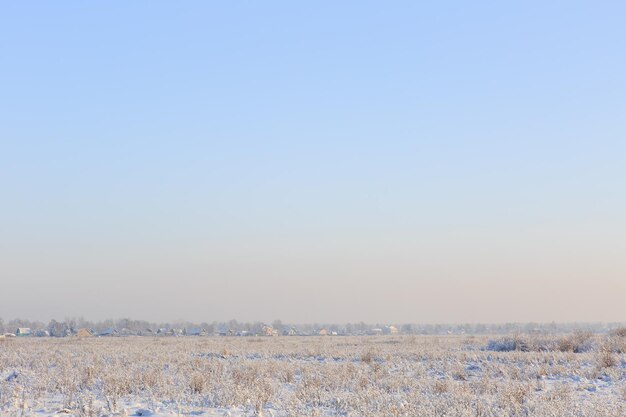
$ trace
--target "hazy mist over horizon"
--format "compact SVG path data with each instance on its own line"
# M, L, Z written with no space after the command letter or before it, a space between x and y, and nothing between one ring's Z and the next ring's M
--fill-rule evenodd
M90 320L127 317L152 321L270 321L279 319L287 323L461 323L626 321L626 65L624 3L584 4L530 2L521 7L482 3L435 4L354 2L305 4L288 2L232 4L141 2L127 3L4 4L0 19L0 317L39 320L82 316Z

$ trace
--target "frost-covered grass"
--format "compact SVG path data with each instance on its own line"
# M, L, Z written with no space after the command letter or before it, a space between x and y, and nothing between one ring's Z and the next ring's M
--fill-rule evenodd
M579 333L565 336L518 336L494 339L468 336L309 337L242 338L220 337L178 338L119 338L11 339L0 342L0 416L110 416L119 415L270 416L594 416L626 416L626 337L620 335L600 336Z

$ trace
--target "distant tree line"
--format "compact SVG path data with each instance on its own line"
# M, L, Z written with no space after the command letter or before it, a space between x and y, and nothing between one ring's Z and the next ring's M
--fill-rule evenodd
M323 323L298 324L284 323L278 319L271 323L255 322L241 322L234 320L223 322L199 322L181 321L160 323L126 318L115 320L89 321L82 318L51 319L48 323L19 319L5 321L0 317L0 333L15 332L17 328L29 328L34 331L47 331L50 336L63 336L74 333L79 329L86 328L98 333L109 329L132 334L145 334L146 330L156 332L160 329L178 329L201 328L207 334L260 334L263 327L270 325L281 335L293 329L299 334L315 334L321 329L326 329L330 334L351 335L370 334L377 329L394 326L400 334L419 335L472 334L503 334L520 332L529 333L537 332L546 333L570 332L576 330L588 330L599 333L610 331L626 324L622 322L608 323L516 323L494 324L413 324L383 323L369 324L364 322L343 324Z

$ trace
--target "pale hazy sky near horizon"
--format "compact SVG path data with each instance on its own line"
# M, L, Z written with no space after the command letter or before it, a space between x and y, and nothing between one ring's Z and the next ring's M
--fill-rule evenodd
M622 2L283 2L4 2L0 11L0 317L44 320L74 316L96 319L127 317L151 320L249 320L299 322L402 322L625 321L626 313L626 3Z

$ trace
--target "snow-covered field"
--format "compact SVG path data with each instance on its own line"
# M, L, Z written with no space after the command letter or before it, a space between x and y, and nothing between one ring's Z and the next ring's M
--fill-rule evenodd
M593 336L577 334L556 336L481 337L463 336L299 337L236 338L232 337L140 338L32 338L0 340L0 413L1 417L20 416L194 416L480 416L626 416L626 336Z

